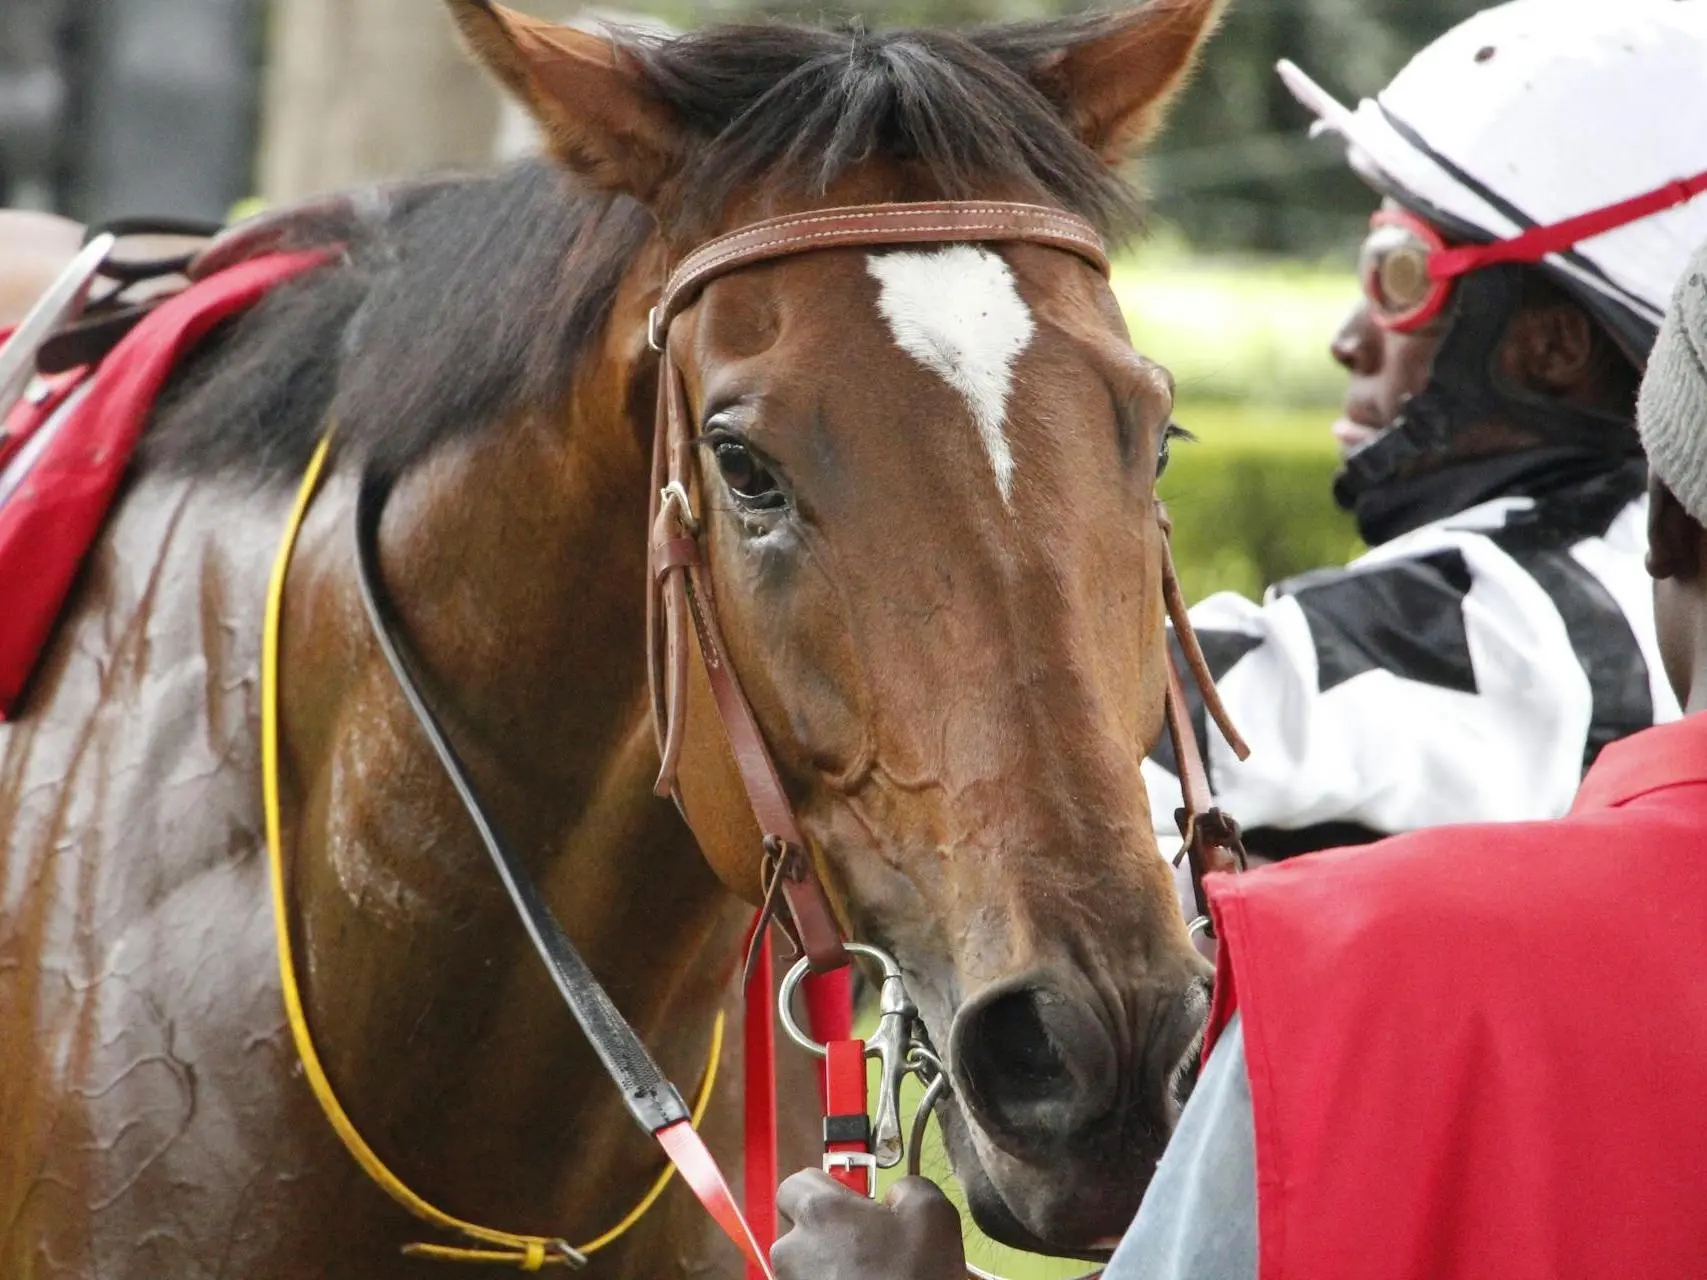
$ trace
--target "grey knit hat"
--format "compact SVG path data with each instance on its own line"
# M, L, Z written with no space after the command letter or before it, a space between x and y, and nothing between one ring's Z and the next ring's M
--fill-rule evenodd
M1697 522L1707 527L1707 245L1703 245L1693 256L1675 290L1672 303L1654 344L1640 392L1637 422L1651 468Z

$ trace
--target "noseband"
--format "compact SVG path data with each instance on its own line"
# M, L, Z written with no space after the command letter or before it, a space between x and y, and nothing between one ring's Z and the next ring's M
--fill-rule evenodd
M661 356L652 459L648 656L654 727L662 762L656 792L679 799L677 773L684 732L688 655L686 631L691 622L717 709L764 842L766 907L780 889L795 938L815 971L827 971L848 963L843 930L823 888L822 868L816 865L724 643L692 495L699 482L685 382L670 339L670 324L712 280L763 262L832 248L955 243L1031 243L1073 254L1106 276L1109 266L1100 235L1086 220L1062 211L1022 203L957 201L844 207L784 216L752 224L697 248L674 270L648 320L648 342ZM1189 871L1189 892L1180 896L1194 935L1213 936L1201 880L1207 872L1242 870L1245 857L1236 824L1214 805L1184 689L1170 652L1165 710L1179 771L1184 806L1177 815ZM1174 630L1206 708L1241 759L1248 752L1224 710L1190 623L1168 548L1169 521L1158 500L1157 517L1163 532L1165 599Z

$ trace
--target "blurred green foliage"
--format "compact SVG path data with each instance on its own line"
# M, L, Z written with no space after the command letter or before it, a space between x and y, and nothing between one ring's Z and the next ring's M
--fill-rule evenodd
M1326 409L1339 403L1346 385L1343 371L1328 356L1328 343L1357 299L1358 288L1348 260L1333 259L1327 266L1294 259L1193 255L1176 233L1163 226L1116 262L1111 280L1138 349L1172 371L1182 399Z
M1329 430L1344 390L1345 374L1328 356L1327 342L1354 301L1357 287L1346 270L1290 261L1197 256L1186 251L1179 240L1162 232L1115 265L1113 281L1138 349L1167 367L1175 378L1179 397L1174 419L1198 438L1176 444L1161 488L1175 522L1175 556L1189 601L1221 589L1257 597L1268 584L1303 570L1346 560L1361 547L1351 521L1331 503L1330 484L1338 459Z
M1176 411L1176 420L1199 437L1196 443L1176 442L1161 488L1174 522L1174 554L1186 596L1192 603L1217 590L1233 590L1257 599L1268 584L1304 570L1345 561L1362 549L1350 517L1333 505L1329 489L1338 460L1328 429L1331 412L1251 408L1182 400Z

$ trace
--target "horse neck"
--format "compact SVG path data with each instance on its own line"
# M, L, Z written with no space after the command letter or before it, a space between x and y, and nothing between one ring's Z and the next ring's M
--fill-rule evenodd
M429 698L447 725L499 830L530 867L571 937L673 1076L688 1089L699 1073L741 921L671 808L650 794L656 767L643 655L647 465L617 377L596 366L578 383L568 409L529 415L426 462L397 486L381 529L381 565ZM626 1208L655 1168L536 960L481 847L364 627L348 562L348 486L339 487L337 535L311 538L287 608L342 624L286 639L291 757L301 762L295 884L313 1024L346 1106L378 1150L466 1215L486 1209L506 1222L527 1221L530 1206L554 1232L599 1228Z

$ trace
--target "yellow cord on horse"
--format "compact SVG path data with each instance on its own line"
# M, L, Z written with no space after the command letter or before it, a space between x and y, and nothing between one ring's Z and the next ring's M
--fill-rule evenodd
M362 1169L400 1206L424 1221L492 1248L463 1248L423 1243L404 1245L404 1254L447 1261L510 1265L534 1272L549 1264L569 1264L607 1247L637 1224L659 1198L676 1172L668 1165L637 1205L618 1224L589 1242L570 1249L562 1241L494 1229L466 1222L431 1205L400 1180L362 1138L337 1098L311 1039L297 978L291 939L284 869L279 776L279 651L284 592L288 569L298 534L323 470L331 439L330 434L321 441L304 475L275 560L266 597L262 649L261 693L263 801L277 951L287 1020L308 1081L329 1123ZM726 1016L720 1011L714 1023L708 1059L691 1118L697 1128L705 1113L714 1089L723 1043Z

